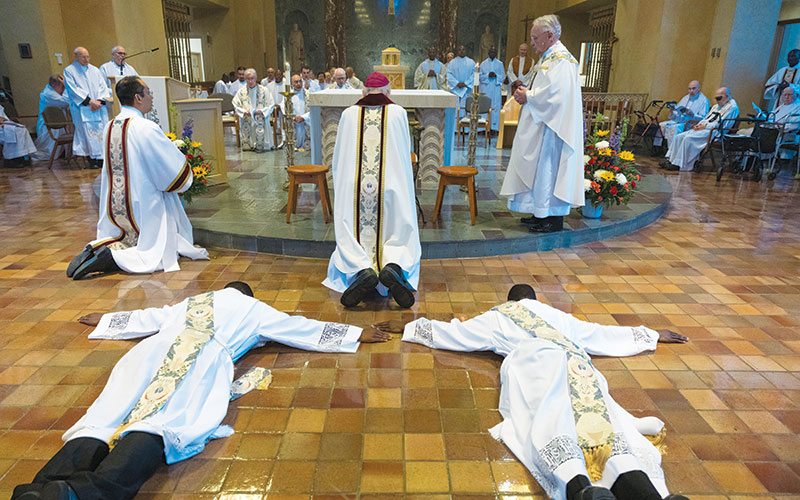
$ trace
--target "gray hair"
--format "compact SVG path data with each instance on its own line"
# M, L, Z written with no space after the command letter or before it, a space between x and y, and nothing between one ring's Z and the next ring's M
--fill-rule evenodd
M121 46L119 45L114 45L116 46L112 47L111 53L114 54L116 54Z
M346 70L342 68L335 68L333 76L335 77L336 75L337 74L341 72L345 77L346 75Z
M362 95L365 96L368 94L374 94L381 93L389 96L391 92L391 85L389 84L382 87L370 88L364 88L362 91Z
M253 68L247 68L244 72L244 76L246 77L250 74L252 74L254 78L255 77L257 76L257 73L255 69Z
M555 38L559 40L561 33L561 26L559 21L558 16L551 14L549 15L545 15L538 18L533 22L533 26L539 26L544 32L548 32L552 33Z

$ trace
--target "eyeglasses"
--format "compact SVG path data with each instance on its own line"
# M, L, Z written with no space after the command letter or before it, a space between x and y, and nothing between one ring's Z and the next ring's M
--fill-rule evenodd
M723 98L723 96L715 96L715 100L717 101L721 101Z

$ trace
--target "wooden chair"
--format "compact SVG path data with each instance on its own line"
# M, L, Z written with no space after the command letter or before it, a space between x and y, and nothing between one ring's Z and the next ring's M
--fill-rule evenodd
M438 221L440 215L445 186L452 185L466 186L467 188L470 209L471 223L474 226L477 214L477 202L475 186L475 177L478 173L478 169L468 166L444 166L437 169L440 177L436 202L434 210L434 222Z
M237 141L237 147L241 148L240 127L239 118L232 103L233 96L226 93L215 93L210 96L210 98L217 98L222 100L221 107L223 127L234 127ZM227 115L224 113L232 113L232 115Z
M333 212L330 199L328 195L327 173L329 169L323 165L295 165L287 168L289 179L289 190L286 217L286 222L290 223L291 214L296 212L297 198L297 186L304 183L316 184L319 190L320 194L322 209L325 223L329 223L329 217Z
M482 118L479 116L477 127L478 129L483 128L485 136L485 147L488 148L489 140L491 133L491 117L492 113L491 102L491 98L485 95L481 94L478 101L478 115L487 114L487 118ZM466 116L458 121L458 131L460 140L463 146L464 138L463 129L470 127L470 115L472 107L472 96L468 96L466 100L464 109Z
M48 168L51 169L54 161L56 152L60 146L64 146L68 153L64 156L68 164L70 160L75 161L73 156L71 147L74 135L74 125L71 119L68 117L69 111L55 106L46 106L42 112L43 121L47 129L47 133L54 142L53 148L48 163ZM58 136L54 135L54 131L61 131Z
M499 122L499 133L496 148L501 149L511 147L518 123L521 107L513 97L508 99L500 111Z

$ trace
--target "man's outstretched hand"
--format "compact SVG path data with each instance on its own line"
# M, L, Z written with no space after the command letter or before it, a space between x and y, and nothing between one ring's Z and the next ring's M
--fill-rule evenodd
M666 329L661 329L663 330L658 330L659 336L658 342L665 343L685 343L689 341L687 337L670 330Z
M397 321L384 321L372 325L376 330L391 334L392 333L402 333L404 329L404 323Z
M96 313L91 313L78 318L78 322L90 326L97 326L103 315L103 313L94 312Z
M385 342L391 339L391 334L380 330L373 326L374 327L364 329L359 339L360 342L365 343L372 343Z

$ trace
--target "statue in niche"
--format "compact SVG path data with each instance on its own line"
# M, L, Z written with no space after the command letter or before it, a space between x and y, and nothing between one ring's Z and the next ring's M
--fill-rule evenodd
M288 42L290 53L290 63L294 71L300 71L301 68L304 62L304 39L302 31L299 28L298 24L295 23L292 30L289 35Z
M479 52L477 62L481 62L487 58L489 50L491 47L495 46L494 37L489 26L486 26L483 34L481 35L479 47Z

